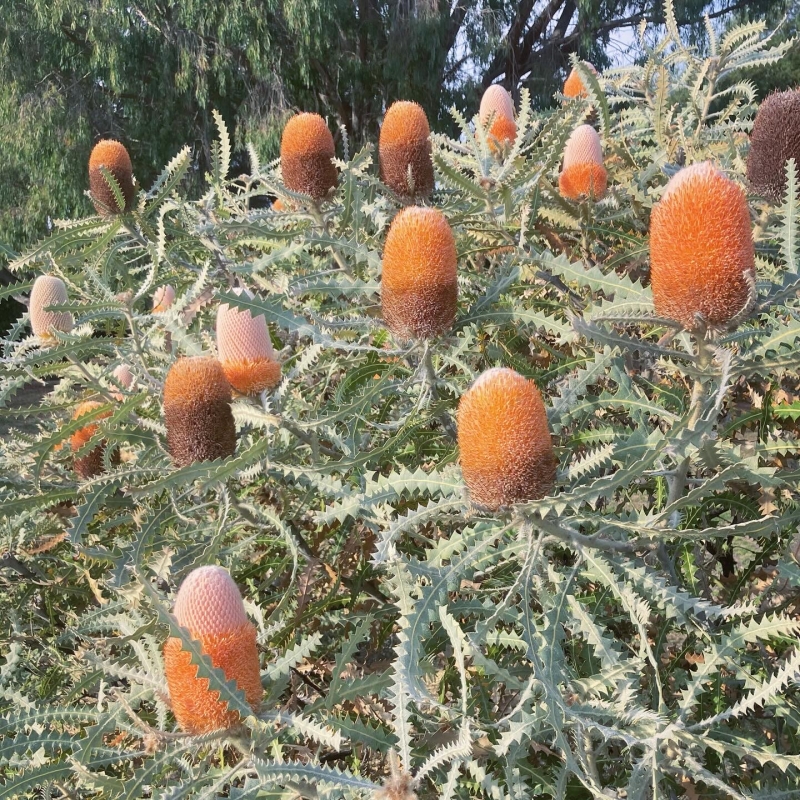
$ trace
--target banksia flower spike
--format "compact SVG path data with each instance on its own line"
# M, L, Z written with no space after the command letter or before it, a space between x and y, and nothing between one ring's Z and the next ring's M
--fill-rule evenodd
M301 113L291 118L284 129L281 142L281 167L284 183L292 191L308 195L316 201L324 199L337 184L337 170L331 159L335 158L335 150L332 136L323 118L315 113Z
M174 302L176 294L174 288L170 285L164 285L157 288L153 295L153 304L152 313L164 313L171 307Z
M126 390L130 390L134 383L134 376L127 364L120 364L112 371L112 377ZM124 396L119 392L114 392L112 396L120 402L124 400Z
M229 383L237 391L245 395L257 394L265 390L274 388L281 379L281 365L276 361L265 317L261 314L254 317L249 310L242 310L224 303L218 307L216 328L218 353L222 368ZM250 293L242 289L234 289L235 294L253 297Z
M29 305L29 315L34 335L45 341L50 341L54 340L53 331L70 332L73 326L73 318L69 312L46 311L49 306L63 305L69 302L65 283L58 277L46 275L40 275L36 279L32 288Z
M89 161L89 178L92 201L98 213L102 216L109 216L130 210L134 196L132 165L127 149L119 142L112 140L100 140L92 150ZM120 208L115 195L101 171L100 167L105 167L119 185L124 201L124 207Z
M751 146L747 161L747 176L754 189L764 197L775 203L781 202L786 189L785 163L793 158L800 169L800 90L792 90L772 94L763 101L756 115L750 138Z
M493 368L481 374L461 399L457 414L458 442L463 475L473 504L491 511L516 502L540 499L551 491L555 483L556 461L543 398L534 383L509 368Z
M673 176L652 212L650 230L651 282L656 312L660 315L675 320L689 330L726 328L749 309L754 297L755 263L749 211L744 191L720 172L708 161L684 168Z
M492 120L488 133L490 148L493 152L498 152L507 144L511 144L515 141L517 132L514 120L514 107L512 98L506 89L500 85L496 84L489 87L484 93L480 103L479 117L481 124L485 126Z
M236 442L235 426L231 409L231 390L219 361L209 357L185 357L177 360L170 369L165 379L163 404L166 424L168 449L175 464L181 468L196 461L205 461L229 457L234 453Z
M399 101L392 104L386 114L380 131L379 144L379 160L381 180L400 197L429 198L434 188L434 174L431 156L430 129L426 115L422 107L417 103L405 101ZM409 186L409 172L410 170L413 187Z
M579 97L584 98L588 97L588 92L586 87L583 82L582 78L577 69L573 68L565 82L563 89L563 93L566 97L571 98ZM585 66L593 73L597 76L597 71L593 65L587 63Z
M229 681L235 681L252 707L257 707L263 695L256 641L256 630L246 615L240 592L227 570L217 566L205 566L194 570L184 579L177 596L174 611L179 624L188 630L192 637L200 642L203 652L209 656L215 668L221 669ZM225 701L220 701L218 692L209 690L209 679L197 677L198 665L191 663L191 654L183 649L180 638L170 637L164 645L165 672L173 710L178 723L184 731L196 735L229 728L239 721L238 712L230 711Z
M391 224L384 247L381 286L383 316L387 326L398 339L431 338L449 330L455 317L458 290L457 285L457 256L454 238L448 222L442 213L436 209L413 206L400 211Z
M575 201L587 198L598 200L605 195L607 187L607 172L603 164L602 147L598 133L591 125L584 124L574 130L567 142L564 153L562 170L559 177L559 191L563 197Z
M75 456L73 460L73 467L75 471L81 478L88 479L102 473L106 443L102 442L95 447L87 454L80 457ZM107 411L95 417L88 424L71 435L70 443L73 453L77 453L96 433L98 429L97 421L111 416L111 411ZM76 420L90 413L103 404L96 401L87 401L79 404L74 413L72 419ZM116 459L118 462L118 454L114 453Z

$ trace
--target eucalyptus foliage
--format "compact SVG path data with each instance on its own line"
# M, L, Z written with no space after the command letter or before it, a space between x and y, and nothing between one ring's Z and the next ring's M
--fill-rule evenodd
M205 194L193 200L183 192L191 152L180 150L127 216L57 221L53 234L10 264L23 294L40 271L65 279L76 326L48 348L36 347L23 314L2 343L1 412L11 431L0 444L0 596L4 661L0 670L2 796L137 798L369 797L517 798L800 797L798 555L800 267L798 165L787 163L788 192L777 209L752 196L758 279L756 308L734 332L700 340L655 315L647 277L649 213L670 176L683 164L711 158L732 176L742 176L756 96L748 81L717 87L733 71L777 61L791 42L775 43L756 22L714 37L708 59L682 42L669 6L666 37L641 64L596 76L576 61L590 94L537 114L523 96L516 143L499 159L490 151L485 131L454 109L461 137L433 136L437 204L451 221L459 251L459 314L452 332L431 343L396 344L382 326L378 299L382 244L399 201L377 180L373 146L342 154L338 194L320 209L282 186L277 163L262 164L252 148L249 174L230 178L231 141L221 115ZM233 402L240 442L233 458L174 469L166 452L160 397L166 371L177 355L213 352L213 316L220 301L267 316L285 377L273 393ZM453 416L460 396L482 370L503 364L531 377L544 392L560 465L554 494L489 517L469 508L458 465ZM176 589L189 569L212 562L229 567L257 624L265 700L256 713L169 613ZM160 648L168 635L180 637L211 687L243 718L237 728L196 738L179 732L170 713ZM596 119L603 138L611 190L599 203L567 203L554 188L565 140L586 119ZM93 417L99 428L84 449L107 442L104 473L83 482L73 473L68 438ZM150 314L150 296L166 282L177 288L177 302L165 314ZM123 393L110 374L118 364L129 364L137 384ZM34 381L45 389L41 402L20 408L17 395ZM70 421L79 399L102 402L89 416ZM281 197L289 211L262 209L264 195Z

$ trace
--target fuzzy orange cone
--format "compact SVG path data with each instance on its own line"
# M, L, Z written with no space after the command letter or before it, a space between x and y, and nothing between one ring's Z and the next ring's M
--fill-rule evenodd
M582 78L577 69L573 68L565 82L563 89L563 93L566 97L571 98L579 97L584 98L588 97L588 92ZM597 71L593 65L586 63L584 64L593 74L598 75Z
M434 186L434 174L431 156L430 129L426 115L422 107L417 103L405 101L399 101L392 104L386 114L380 130L379 145L379 161L381 180L400 197L429 198ZM413 192L409 182L409 170L413 186Z
M514 107L512 98L506 89L500 85L496 84L491 86L484 92L479 109L479 117L481 124L485 126L492 120L488 133L490 148L493 152L499 152L506 144L513 144L516 138L517 129L514 120Z
M786 189L786 178L785 165L788 160L793 158L800 169L800 89L770 94L762 103L757 112L750 137L750 150L747 161L747 177L757 192L775 203L781 202Z
M74 457L73 468L80 477L87 479L94 477L102 473L106 443L104 441L96 446L87 454L80 457ZM88 424L71 435L70 443L73 453L77 453L97 432L98 428L97 421L111 416L111 411L106 411L96 417ZM72 419L76 420L83 416L92 412L103 404L96 401L87 401L79 404L74 413ZM115 453L111 463L118 462L118 454Z
M239 690L244 692L248 703L256 709L263 696L256 640L256 630L247 617L240 592L227 570L217 566L205 566L193 570L184 580L177 595L174 612L179 624L188 630L192 637L200 642L203 652L209 656L214 667L222 670L229 681L235 681ZM229 728L239 722L239 713L229 710L225 701L220 701L218 692L210 690L208 678L197 678L198 665L191 663L191 654L183 649L181 639L171 636L164 645L165 673L174 714L183 731L196 735Z
M45 342L54 340L53 331L70 332L73 327L73 318L69 312L46 311L49 306L64 305L69 301L65 282L56 276L40 275L36 279L32 288L29 305L29 315L33 332L38 337Z
M567 142L564 153L562 170L559 176L559 191L563 197L575 201L587 198L598 200L605 195L607 187L607 172L603 164L602 146L597 131L590 125L584 124L574 130Z
M307 195L318 201L324 199L337 184L337 170L331 159L335 158L335 151L333 138L323 118L315 113L301 113L291 118L285 127L282 135L280 155L283 180L287 188L293 191Z
M431 338L450 329L455 317L458 291L457 282L457 256L454 238L448 222L442 213L436 209L413 206L400 211L391 224L384 246L381 285L381 296L383 316L387 326L398 339Z
M135 193L133 181L132 164L127 150L120 142L112 140L100 140L92 150L89 161L89 178L92 201L101 217L121 213L130 209ZM115 195L101 171L100 167L105 167L118 183L124 200L124 207L119 207Z
M220 363L214 357L182 357L172 365L165 379L163 403L167 432L168 449L176 466L183 467L194 462L226 458L234 454L236 443L235 425L231 409L231 389Z
M275 387L280 382L281 368L275 357L265 317L262 313L253 317L250 312L225 303L218 306L216 330L219 359L227 380L236 391L246 395L253 395ZM235 289L234 294L252 297L250 293L242 289Z
M489 511L514 503L543 498L554 486L557 465L543 399L534 383L509 368L493 368L480 375L460 401L457 414L458 441L462 470L472 503Z
M153 295L153 304L152 313L164 313L173 305L176 295L173 287L167 284L157 288Z
M724 328L750 308L754 295L755 265L750 216L745 194L737 184L727 178L708 161L684 168L673 176L652 212L650 227L651 282L656 312L662 316L676 321L689 330L698 330Z

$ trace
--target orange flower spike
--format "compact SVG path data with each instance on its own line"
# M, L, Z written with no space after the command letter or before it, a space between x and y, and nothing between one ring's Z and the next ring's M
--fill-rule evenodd
M119 142L112 140L100 140L92 150L89 161L89 178L92 201L98 214L102 216L110 216L130 210L135 194L131 161L127 149ZM120 187L125 203L124 208L119 208L114 193L100 170L101 165L105 167L116 180Z
M205 566L194 570L184 579L177 596L174 611L179 624L188 630L192 637L200 642L203 652L209 656L214 667L222 670L227 679L235 682L253 708L257 708L263 696L255 628L247 617L240 592L227 570L217 566ZM228 728L240 722L238 712L230 711L225 701L220 701L218 692L209 690L209 679L197 677L198 665L191 663L191 654L183 649L181 639L171 636L164 645L165 672L174 714L179 725L186 732L195 735Z
M336 168L331 159L335 158L335 151L333 138L323 118L315 113L301 113L291 118L284 129L281 142L281 167L284 183L292 191L308 195L316 201L324 199L337 184L338 177Z
M554 486L557 465L543 399L534 383L509 368L494 368L482 373L460 400L457 415L458 441L463 476L472 502L477 506L492 510L514 503L543 498Z
M73 318L69 312L45 311L49 306L64 305L69 301L65 282L58 277L47 275L40 275L36 279L32 288L29 305L29 315L33 332L38 337L45 342L54 340L53 330L68 333L73 329Z
M245 395L253 395L273 388L279 383L281 376L281 368L275 357L265 317L261 314L253 317L249 311L233 307L225 303L218 307L216 328L218 353L223 370L228 381L235 390ZM235 294L253 296L245 290L234 289Z
M379 145L379 160L381 180L399 196L426 199L432 194L434 186L434 174L431 156L430 130L427 117L422 107L417 103L405 101L397 101L391 105L386 114L380 130ZM413 193L407 179L410 169L413 182Z
M175 290L171 285L167 284L157 288L154 293L152 300L153 304L152 313L156 314L166 312L174 303L176 295Z
M234 454L236 443L235 425L230 405L231 399L231 388L217 359L206 357L185 357L177 360L170 369L165 379L163 403L167 432L168 449L175 464L181 468L196 461L205 461L228 457Z
M102 442L87 454L81 457L75 457L73 461L73 467L75 471L81 478L88 479L102 473L105 448L105 442ZM79 451L97 433L99 420L111 417L111 411L107 411L95 417L88 424L71 435L70 444L73 453ZM104 404L96 401L88 401L79 403L71 419L76 420L82 416L90 413Z
M657 314L680 322L687 330L701 330L705 327L724 328L739 315L747 311L753 299L755 272L754 248L749 211L744 191L707 161L686 167L674 175L652 212L650 226L651 285Z
M587 198L598 200L605 195L607 187L607 172L603 164L602 146L598 134L591 125L584 124L574 130L567 142L564 153L562 170L559 177L559 191L563 197L575 201Z
M384 246L381 286L381 295L383 316L387 326L398 339L405 340L419 338L431 338L449 330L455 317L458 291L457 280L457 256L455 242L450 226L443 214L436 209L413 206L400 211L392 222Z
M490 148L495 154L506 144L513 144L516 138L517 129L514 120L514 107L512 98L506 89L498 84L489 87L484 93L480 103L479 117L481 124L485 126L492 120L488 133Z
M800 89L770 94L762 103L756 115L750 138L751 146L747 161L747 176L754 189L764 197L775 203L781 203L786 189L785 163L793 157L800 170Z
M584 98L588 98L588 92L578 71L574 67L565 82L563 89L563 93L566 97L571 98L579 97ZM598 74L593 65L586 63L585 66L596 75Z

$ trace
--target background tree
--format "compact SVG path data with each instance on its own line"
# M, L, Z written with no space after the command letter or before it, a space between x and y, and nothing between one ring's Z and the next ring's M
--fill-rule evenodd
M253 140L263 157L274 156L287 111L294 107L320 112L345 129L356 144L374 138L386 105L399 98L420 101L438 131L453 125L446 110L452 105L475 110L482 88L496 81L517 93L527 85L537 106L547 104L562 81L570 53L578 53L602 67L610 62L608 49L613 33L647 20L658 22L664 17L661 0L331 0L227 0L223 3L99 0L0 0L0 241L17 250L46 231L48 218L87 214L85 165L93 142L104 136L121 137L129 148L138 180L144 185L188 141L195 149L194 181L203 181L213 130L210 110L217 107L233 128L237 146ZM763 9L746 0L685 0L677 5L679 24L701 26L702 12L719 19L746 8L753 17Z

